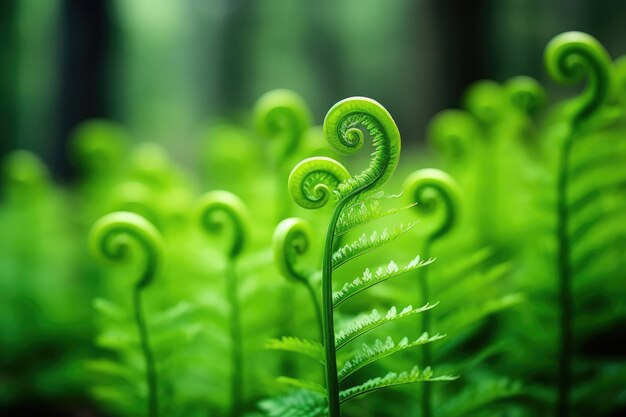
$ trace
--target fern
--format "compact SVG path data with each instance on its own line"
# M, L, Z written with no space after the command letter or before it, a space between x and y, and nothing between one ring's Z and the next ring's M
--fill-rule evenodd
M568 233L570 219L568 197L570 179L569 174L570 156L577 137L584 129L587 122L601 109L608 97L611 86L611 59L601 44L591 36L580 32L567 32L557 36L546 47L545 58L548 72L557 81L563 83L571 83L579 81L582 74L590 78L586 93L577 100L570 120L569 131L559 155L557 174L557 205L556 209L557 225L559 285L559 300L561 313L558 385L557 416L564 417L570 415L570 394L572 382L572 348L574 340L573 329L573 306L572 283L573 273L571 263L571 243ZM580 61L585 62L581 67Z
M319 362L323 365L325 363L324 350L323 345L317 342L288 336L285 336L280 339L275 339L269 340L266 344L266 348L276 350L288 351L303 354Z
M432 263L434 259L423 260L419 254L413 260L400 269L395 262L391 261L385 266L376 267L373 274L368 267L363 273L361 277L357 277L351 282L345 283L341 290L333 292L333 306L336 308L351 297L378 284L400 275L426 266Z
M295 390L286 395L265 400L260 403L259 407L265 412L268 417L319 417L326 416L328 411L325 396L315 391L301 389L303 390Z
M338 376L340 381L365 366L378 360L396 353L418 346L424 345L444 338L446 336L437 334L431 337L425 332L419 338L411 342L405 336L396 344L389 335L384 342L380 339L376 339L373 345L363 344L361 350L356 353L352 359L348 360L338 372Z
M335 269L357 257L362 255L392 241L408 232L414 227L417 222L413 222L406 224L401 224L397 226L390 232L385 227L381 232L375 231L368 236L364 233L356 240L353 243L345 245L339 248L333 253L332 258L333 268Z
M341 391L340 396L341 403L345 402L356 397L381 389L394 386L417 382L436 381L453 381L457 377L449 376L445 376L433 377L433 371L428 367L420 371L416 365L410 371L406 371L399 373L391 372L384 376L371 379L360 385Z
M132 295L135 323L138 331L142 354L145 365L145 379L148 387L147 414L151 417L158 417L159 413L158 396L157 392L158 388L157 374L154 356L149 337L142 304L142 290L152 282L159 269L163 256L163 242L160 234L153 225L139 215L127 212L116 212L103 217L93 225L89 239L90 247L94 256L105 261L125 261L133 243L137 243L146 254L145 266L140 278L136 283ZM106 343L107 339L100 339Z
M227 282L227 292L226 297L230 305L230 315L229 320L231 344L231 374L230 378L231 390L230 416L239 416L244 399L243 397L244 389L243 360L243 342L241 322L241 310L239 298L239 281L235 267L237 261L244 248L245 241L249 233L249 223L247 209L241 200L232 193L225 191L212 191L203 195L197 204L197 215L200 224L207 233L211 235L221 233L227 226L232 229L231 237L232 241L225 246L227 259L225 274Z
M368 168L352 177L343 166L333 159L320 157L306 159L295 166L288 179L288 187L294 200L303 207L311 209L322 207L334 196L336 204L327 227L322 260L322 320L326 393L329 417L340 417L340 404L367 392L394 385L429 380L447 380L452 379L447 377L432 378L432 372L392 373L383 378L378 378L340 392L340 381L345 375L381 358L402 351L411 346L437 340L438 336L409 343L402 340L399 345L380 347L376 343L371 355L363 354L354 359L342 373L337 371L337 350L356 338L377 327L403 317L424 312L435 306L427 304L420 308L407 307L399 313L393 306L384 317L374 310L369 314L360 316L335 335L334 309L347 299L379 283L405 272L426 266L430 261L422 262L418 256L400 271L395 263L391 262L386 265L386 270L378 270L373 277L367 269L363 276L344 286L341 291L333 293L333 271L356 258L376 249L411 230L416 223L398 224L390 231L386 228L381 232L364 233L352 243L336 248L339 237L381 217L395 213L399 210L382 210L381 200L390 198L376 190L389 180L398 162L400 151L400 137L397 127L388 112L379 104L371 99L356 97L341 101L330 110L325 119L323 131L331 146L338 151L349 154L358 151L364 143L366 135L372 139L374 148ZM304 382L298 386L306 388L309 382Z
M382 325L398 319L405 318L412 315L425 312L435 307L438 304L432 305L427 304L421 307L415 308L408 306L398 312L395 306L391 307L385 315L381 315L377 310L372 310L372 312L361 316L349 322L347 326L336 334L336 350L340 349L348 343L368 332Z

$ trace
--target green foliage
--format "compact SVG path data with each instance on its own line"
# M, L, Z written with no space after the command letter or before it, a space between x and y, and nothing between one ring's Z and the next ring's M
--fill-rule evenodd
M0 406L43 400L63 401L70 395L107 415L134 417L269 416L273 417L406 416L545 416L571 417L620 415L626 404L626 366L622 336L626 313L626 290L622 278L626 263L626 58L613 60L596 38L570 31L549 41L544 57L548 76L563 84L585 84L580 95L555 105L552 92L527 75L472 83L461 98L461 108L444 110L432 119L425 132L427 143L401 152L400 132L389 112L373 99L355 96L333 105L321 126L303 98L289 90L270 91L234 121L221 120L202 127L192 154L195 172L176 162L186 156L155 143L140 143L126 127L106 120L90 120L74 128L68 151L80 177L59 187L43 161L29 151L14 151L3 161L0 213L0 382ZM108 263L107 269L96 265L91 258Z

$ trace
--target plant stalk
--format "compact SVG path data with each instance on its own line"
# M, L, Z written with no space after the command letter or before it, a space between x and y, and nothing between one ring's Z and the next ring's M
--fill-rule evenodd
M328 417L340 417L339 384L337 374L336 352L335 345L334 322L334 317L332 297L332 270L333 272L332 260L334 237L337 222L340 214L346 202L345 198L339 202L333 211L325 239L323 260L322 265L322 296L323 340L325 351L326 367L326 383L329 412Z
M557 227L558 249L559 284L560 326L558 375L558 396L556 412L557 417L569 417L569 400L571 388L571 378L573 331L573 306L572 283L572 274L570 260L570 246L568 230L569 219L567 195L569 179L569 158L573 141L571 137L564 144L559 160L557 191Z
M150 347L148 331L143 312L141 293L140 288L135 288L133 295L133 303L136 323L138 328L141 347L145 361L146 369L146 380L148 388L148 417L158 417L158 410L157 375L153 353Z
M422 417L433 417L432 396L432 385L426 381L422 387L422 402L421 407L422 413ZM428 281L428 268L422 268L418 271L420 272L419 283L422 296L422 305L424 305L430 301L430 289ZM423 367L432 366L432 355L430 343L427 343L422 346L423 350L422 351ZM431 319L429 310L422 313L422 332L428 332L429 336L431 331ZM430 255L430 248L433 241L428 237L424 243L422 257L424 259L429 259Z
M232 259L228 261L227 272L227 296L231 309L230 315L231 353L231 399L230 416L238 417L243 398L243 356L242 335L240 317L240 307L238 295L238 284L237 275L235 269L234 261Z

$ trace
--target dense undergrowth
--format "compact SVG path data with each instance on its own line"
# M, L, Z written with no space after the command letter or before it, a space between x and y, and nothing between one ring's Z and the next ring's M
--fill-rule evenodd
M401 147L401 134L388 111L374 100L357 96L340 101L328 111L322 127L311 125L314 118L303 99L289 90L271 91L257 101L247 125L215 124L197 142L198 170L186 170L156 143L136 144L123 127L102 119L85 122L74 131L69 152L81 175L71 187L55 184L43 163L29 151L14 151L3 162L0 257L1 337L0 402L6 405L42 401L90 404L106 415L163 417L226 416L312 417L364 416L618 416L626 410L626 284L626 59L612 60L601 44L586 34L571 32L557 36L546 46L545 61L549 75L560 84L586 83L582 92L572 99L554 103L535 79L521 76L499 83L482 80L468 87L460 108L437 114L427 128L427 147Z

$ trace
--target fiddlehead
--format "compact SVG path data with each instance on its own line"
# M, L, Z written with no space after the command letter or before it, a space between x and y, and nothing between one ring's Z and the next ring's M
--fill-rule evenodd
M373 192L390 178L398 162L400 149L400 135L392 118L382 106L371 99L356 97L341 101L328 111L323 128L324 133L334 150L346 153L354 153L362 147L366 139L372 139L374 149L367 168L356 176L350 178L346 170L335 161L327 158L309 158L293 169L289 188L294 198L303 207L318 208L326 203L333 188L337 202L327 227L322 260L322 318L323 346L285 339L271 344L275 348L297 351L318 359L325 367L326 395L329 417L340 417L340 403L375 389L417 381L450 380L449 376L433 378L429 367L420 373L416 370L411 373L391 374L383 378L375 378L355 387L339 392L339 379L377 360L410 347L432 342L441 338L440 334L432 337L425 333L418 340L409 343L407 337L397 345L390 339L386 342L376 341L373 348L365 344L362 354L354 353L339 373L337 369L337 350L373 329L392 321L423 312L433 307L428 304L420 308L408 306L400 311L394 306L383 316L374 309L371 313L355 317L339 333L335 334L334 309L347 299L391 278L427 265L431 260L424 261L418 256L402 268L393 261L372 271L366 269L362 276L345 285L339 292L333 293L333 270L359 256L391 241L412 228L415 223L397 225L391 233L386 229L362 235L354 242L335 248L335 241L346 232L381 217L380 201L398 197ZM323 392L316 384L298 380L298 387ZM304 188L304 177L315 172L318 176L309 178L310 184ZM322 172L328 181L321 181L320 167L322 163L328 166ZM388 210L384 215L393 214L398 210ZM322 351L324 358L318 357Z
M274 232L273 241L274 260L279 270L283 276L290 280L302 283L307 289L311 297L318 321L319 326L322 322L321 309L318 301L318 297L314 289L310 280L312 273L311 271L306 271L299 265L298 258L303 256L309 251L313 234L310 224L302 219L296 218L288 218L279 223Z
M335 161L329 158L306 160L294 168L290 177L289 188L297 203L304 207L315 208L323 206L328 200L331 189L338 183L335 193L338 203L333 212L326 234L322 264L322 285L323 335L325 358L326 383L330 417L340 416L339 384L338 380L334 326L332 277L333 265L332 258L336 227L341 212L349 201L365 193L371 192L385 183L392 174L398 162L400 151L400 134L390 114L376 101L361 97L353 97L341 101L333 106L326 115L322 131L333 149L346 154L352 154L361 149L367 136L371 137L374 149L368 167L358 175L350 177L343 167ZM304 186L306 177L311 178L308 188L316 193L307 192ZM325 164L323 171L327 181L323 182L320 175L321 163ZM317 176L304 175L310 172L317 172ZM328 183L329 178L333 180L332 185Z
M439 201L443 203L442 210L444 214L439 225L429 232L428 240L432 242L447 234L456 222L458 216L460 196L461 193L458 185L452 177L443 171L435 169L422 169L411 174L404 182L403 188L407 196L415 203L414 209L423 214L431 214L439 208Z
M145 267L140 277L135 284L136 289L141 290L152 282L160 267L163 259L164 247L163 239L157 229L142 216L129 212L115 212L103 217L94 224L90 233L89 242L92 255L103 262L124 262L128 260L131 251L132 243L139 245L146 256Z
M298 258L304 255L309 249L313 233L310 224L302 219L296 218L288 218L279 223L274 232L273 239L273 245L274 259L280 273L287 279L300 282L307 282L311 273L304 271L298 265Z
M504 87L511 104L525 113L530 114L534 112L543 105L545 98L545 92L542 86L533 78L526 76L516 76L506 81Z
M254 119L257 130L266 136L274 138L281 141L278 156L279 160L285 160L296 152L300 145L301 139L305 131L310 127L311 121L310 111L302 97L290 90L280 89L268 92L259 98L254 109Z
M164 245L162 237L156 228L141 216L128 212L116 212L104 216L94 224L90 232L89 241L90 251L96 259L109 262L124 262L128 260L133 242L141 248L145 255L145 265L140 277L134 285L133 298L134 313L146 366L146 376L148 388L148 416L153 417L158 417L157 375L153 353L149 341L148 330L143 312L142 305L141 291L153 281L160 268L164 255Z
M293 169L288 179L288 189L295 202L301 206L308 209L316 209L325 206L329 200L332 192L336 190L339 184L348 180L350 175L345 167L341 164L333 159L325 157L312 157L304 160L297 164Z
M239 286L235 263L242 251L249 233L249 227L248 212L243 202L235 195L229 192L220 190L208 192L201 197L197 205L198 217L202 228L208 235L219 235L227 227L231 228L230 236L231 240L226 246L226 255L229 261L226 266L227 292L227 298L231 308L230 317L230 327L232 347L231 367L232 371L231 378L231 401L230 416L235 417L240 415L240 408L243 402L243 341L240 315L239 292Z
M611 60L605 49L596 39L589 35L581 32L568 32L558 35L549 42L545 51L545 65L550 76L556 81L563 84L571 84L579 82L586 76L588 82L587 87L578 100L572 119L572 123L575 128L583 121L594 113L602 106L609 94L611 81Z
M378 188L388 181L395 169L399 160L401 145L400 134L394 120L384 107L374 100L363 97L352 97L341 101L334 105L328 112L324 121L323 131L331 146L336 150L345 154L353 154L359 151L364 143L366 134L371 137L374 150L371 155L369 166L360 173L339 184L337 192L340 200L350 198L366 192L370 192Z
M481 139L481 134L480 127L476 121L468 112L460 110L444 110L436 115L429 124L428 129L428 140L434 147L452 160L457 161L465 159L471 151Z
M487 126L492 126L501 121L506 102L505 96L502 86L494 81L486 80L481 80L470 85L464 95L463 100L465 108L477 118L482 123Z
M248 235L249 227L248 212L243 202L236 196L230 192L217 190L208 192L201 197L197 205L197 210L202 229L209 235L219 235L228 227L232 228L230 235L231 241L226 246L226 253L231 260L236 259L243 249Z
M446 173L437 169L424 169L413 172L405 181L403 187L408 199L418 204L412 207L421 214L432 214L437 211L444 212L439 222L428 234L422 250L422 256L427 260L430 255L430 248L433 242L448 233L458 220L458 214L460 206L460 188L454 179ZM428 282L428 268L418 270L422 299L423 304L428 303L430 298L430 286ZM424 417L432 417L432 393L430 384L423 385L422 412ZM431 318L429 312L425 312L422 317L422 331L431 334ZM432 357L430 345L423 345L423 360L425 365L432 366Z
M568 191L569 185L569 160L572 147L581 124L591 117L602 107L608 96L611 88L610 59L607 52L597 40L589 35L579 32L567 32L556 36L550 41L545 50L545 62L549 75L560 83L576 83L586 76L589 82L582 95L577 99L571 121L571 130L565 140L559 156L557 188L557 230L558 252L560 324L558 378L558 394L556 416L565 417L569 415L572 372L573 319L574 307L572 284L573 276L571 262L571 253L569 231Z

